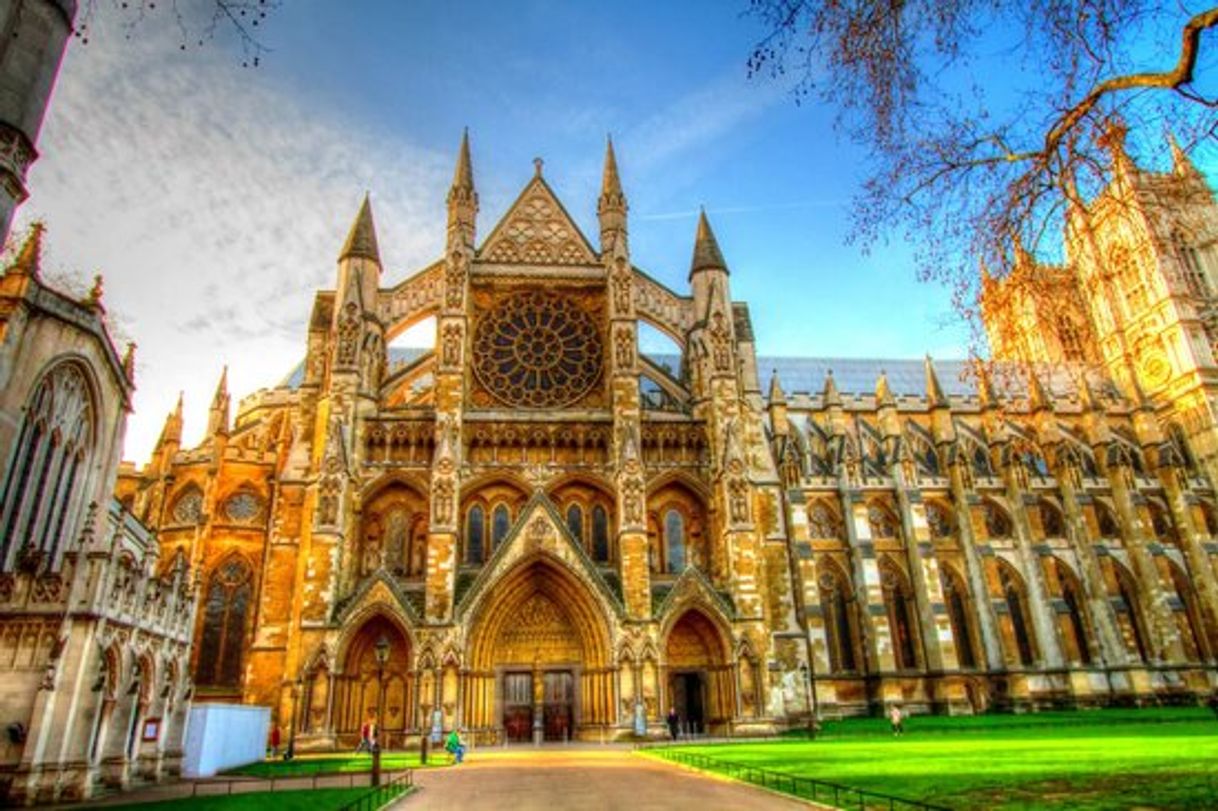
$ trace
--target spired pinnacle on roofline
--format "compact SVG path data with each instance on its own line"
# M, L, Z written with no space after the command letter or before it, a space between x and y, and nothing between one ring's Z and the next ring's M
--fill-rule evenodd
M690 272L691 277L696 273L703 270L721 270L727 273L727 267L703 207L700 211Z
M339 257L339 262L354 257L364 258L380 264L379 249L371 207L369 194L365 193L361 206L354 221Z

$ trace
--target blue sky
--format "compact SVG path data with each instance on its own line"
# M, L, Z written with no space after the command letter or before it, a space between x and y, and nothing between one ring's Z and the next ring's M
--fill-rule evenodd
M811 102L798 107L781 83L747 79L745 61L760 30L732 2L480 3L290 0L269 19L262 36L272 50L257 69L242 69L240 50L224 36L202 49L179 51L171 20L149 18L127 40L102 9L89 45L71 44L39 145L43 155L30 175L32 198L20 211L17 228L39 217L48 225L47 265L55 274L106 274L106 303L125 334L140 344L136 409L128 428L127 457L144 462L179 389L186 392L186 443L198 441L219 370L226 363L235 398L277 382L304 353L306 321L315 289L334 285L335 257L365 189L372 193L388 286L437 257L444 235L444 197L462 127L469 126L481 209L478 232L485 236L532 174L534 156L544 157L546 177L595 245L595 206L606 134L612 132L631 210L631 244L634 263L675 289L684 290L698 207L705 205L732 272L732 296L749 303L761 354L869 357L963 357L967 332L951 320L947 291L918 283L903 246L883 246L867 257L847 243L849 200L861 176L861 153L834 135L830 112Z

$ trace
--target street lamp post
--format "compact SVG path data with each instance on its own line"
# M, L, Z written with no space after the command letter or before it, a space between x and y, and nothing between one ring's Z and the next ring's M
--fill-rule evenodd
M817 698L814 671L814 663L811 659L808 663L801 663L800 668L805 684L806 697L810 704L808 738L815 738L819 728L819 703Z
M298 718L298 703L302 685L302 680L299 675L293 683L292 692L292 710L290 722L288 746L284 755L284 761L291 761L294 757L294 749Z
M383 634L375 645L375 655L377 663L378 687L376 730L372 747L372 765L371 786L380 786L381 770L381 752L384 694L383 678L385 665L388 660L390 649L390 643Z

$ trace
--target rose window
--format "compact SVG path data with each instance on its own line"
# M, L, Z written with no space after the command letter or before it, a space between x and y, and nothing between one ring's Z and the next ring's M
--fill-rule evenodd
M225 504L225 513L229 520L240 523L250 522L257 517L261 511L261 502L256 495L246 492L241 492L230 498Z
M174 521L179 524L197 524L201 518L203 509L201 493L196 490L190 490L179 498L175 504L172 513Z
M601 373L602 349L600 336L591 317L567 299L540 290L515 294L482 319L476 327L474 343L474 371L481 383L493 394L508 405L527 408L542 408L564 406L579 400L598 382Z

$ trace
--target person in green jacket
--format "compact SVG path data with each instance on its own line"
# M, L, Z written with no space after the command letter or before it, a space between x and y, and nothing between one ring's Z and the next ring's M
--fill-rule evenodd
M461 740L458 729L454 728L450 732L445 741L445 748L454 758L454 762L457 764L462 764L465 751L465 747Z

